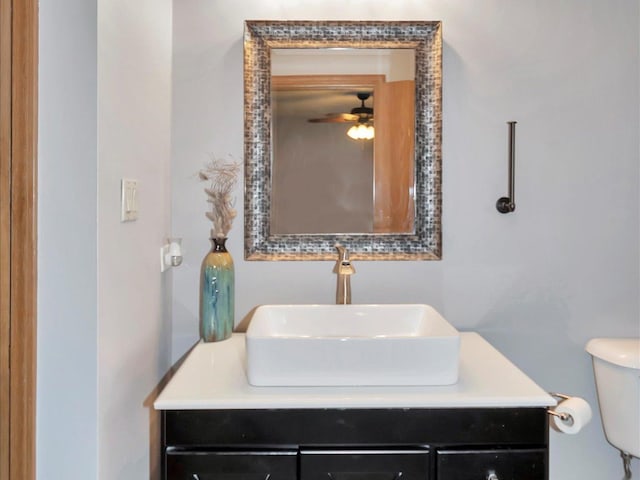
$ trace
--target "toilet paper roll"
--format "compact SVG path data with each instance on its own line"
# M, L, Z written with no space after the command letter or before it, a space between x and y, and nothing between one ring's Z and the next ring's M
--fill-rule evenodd
M570 415L569 419L563 421L559 416L552 416L552 425L554 429L562 433L571 434L576 434L585 426L589 423L592 417L592 411L590 406L587 401L579 397L570 397L569 399L561 401L554 410L557 413Z

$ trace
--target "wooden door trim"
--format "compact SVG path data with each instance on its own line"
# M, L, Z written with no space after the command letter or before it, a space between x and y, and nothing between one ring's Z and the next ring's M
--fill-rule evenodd
M11 321L11 448L10 479L35 479L36 333L37 247L37 114L38 4L37 0L13 0L13 10L12 113L12 184Z
M272 90L296 90L319 89L339 89L372 88L375 93L375 88L385 81L385 76L377 74L360 74L354 75L338 74L316 75L275 75L271 77L271 86ZM354 100L355 106L357 106L358 99Z
M10 429L10 344L9 340L11 331L10 326L10 243L11 231L10 227L11 187L11 31L11 0L0 0L0 480L8 479L10 460L9 451Z
M7 308L5 300L2 309L2 329L9 331L9 338L2 336L2 350L8 353L9 370L8 387L8 444L2 444L2 460L8 459L8 480L33 480L35 476L36 341L37 235L37 112L38 0L1 0L3 32L6 32L5 18L10 17L10 35L2 34L2 59L10 54L10 74L2 73L3 80L10 79L10 114L7 114L6 97L3 97L2 120L5 125L8 116L10 133L2 145L2 162L3 188L10 184L10 203L8 227L2 223L3 255L8 252L10 278L0 284L2 298L10 300ZM0 475L7 475L6 469L0 469Z

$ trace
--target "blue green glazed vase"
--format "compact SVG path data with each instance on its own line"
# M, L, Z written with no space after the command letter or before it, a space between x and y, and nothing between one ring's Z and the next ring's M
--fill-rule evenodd
M200 295L200 338L205 342L214 342L224 340L231 336L234 324L234 266L232 257L225 247L226 238L212 238L212 249L203 260L201 270Z

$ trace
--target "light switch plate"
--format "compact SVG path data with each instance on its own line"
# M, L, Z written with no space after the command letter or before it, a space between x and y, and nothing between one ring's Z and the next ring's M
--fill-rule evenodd
M138 184L137 180L123 178L121 181L121 222L135 221L138 217L138 211L137 188Z

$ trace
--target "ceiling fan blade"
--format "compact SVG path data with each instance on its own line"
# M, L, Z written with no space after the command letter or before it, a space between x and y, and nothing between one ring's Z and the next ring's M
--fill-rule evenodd
M310 123L341 123L354 122L358 120L359 116L354 114L346 113L340 113L336 114L332 113L327 115L324 117L307 119Z

